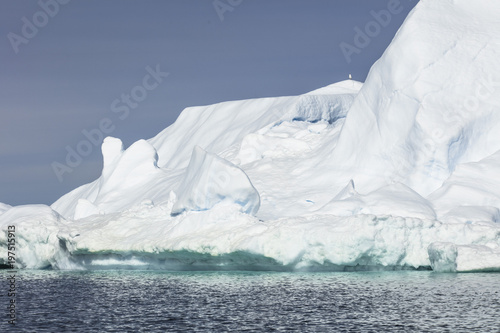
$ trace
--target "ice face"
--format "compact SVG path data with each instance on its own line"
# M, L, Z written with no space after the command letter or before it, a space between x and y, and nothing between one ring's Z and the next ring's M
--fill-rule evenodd
M58 268L77 268L72 263L68 262L66 253L61 249L57 235L61 227L64 225L65 221L61 216L49 207L45 205L25 205L13 207L0 216L0 226L5 232L0 233L0 244L7 250L7 244L14 245L15 263L15 267L38 268L45 268L49 267ZM6 257L2 257L0 263L7 264L8 261ZM62 267L58 264L61 263Z
M170 215L172 204L160 207L147 202L123 212L103 215L93 215L74 222L66 221L45 206L30 206L13 208L6 217L0 216L0 224L14 223L17 227L19 245L22 249L19 253L21 267L41 268L50 266L61 269L147 268L168 269L195 269L199 267L218 269L237 267L248 269L303 270L315 269L342 270L348 267L368 267L380 269L429 268L439 271L473 271L498 269L499 248L498 243L499 228L495 224L483 222L468 224L457 223L447 224L435 220L358 214L344 217L328 214L315 214L264 221L242 212L239 205L215 205L212 209L201 211L192 211L174 216ZM6 244L5 234L0 236L0 244Z

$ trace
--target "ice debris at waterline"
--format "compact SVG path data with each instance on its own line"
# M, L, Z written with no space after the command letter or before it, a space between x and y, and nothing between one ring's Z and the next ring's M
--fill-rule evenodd
M108 268L169 269L263 269L280 270L431 269L445 272L500 271L500 63L500 3L484 0L421 0L410 14L381 58L373 65L364 84L351 80L336 83L300 96L257 99L222 103L185 109L175 123L150 140L140 140L125 150L119 138L106 138L102 146L104 164L101 177L66 194L51 206L35 205L11 207L0 203L0 224L5 231L10 224L16 227L17 265L21 268L91 269ZM0 245L6 249L8 233L0 233ZM5 252L0 262L6 264Z

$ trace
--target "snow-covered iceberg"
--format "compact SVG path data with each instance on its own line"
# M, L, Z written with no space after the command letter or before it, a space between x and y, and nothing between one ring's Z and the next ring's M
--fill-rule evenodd
M432 269L438 271L500 271L500 117L500 66L497 59L500 55L500 4L485 0L421 0L410 14L381 58L373 65L364 84L351 80L341 82L298 96L243 100L185 109L175 123L150 140L140 140L125 150L119 138L106 138L102 146L104 165L101 177L66 194L50 206L0 207L0 226L15 225L19 232L19 267L73 269L121 268L194 269L348 270L365 269ZM7 243L7 235L0 233L0 245Z

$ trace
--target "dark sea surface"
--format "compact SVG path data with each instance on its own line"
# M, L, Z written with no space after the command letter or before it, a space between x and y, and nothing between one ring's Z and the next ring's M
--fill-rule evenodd
M500 274L475 273L471 274L441 274L423 271L324 273L234 272L102 271L16 271L16 310L17 322L15 326L8 324L8 272L2 269L2 314L0 332L264 332L500 332Z

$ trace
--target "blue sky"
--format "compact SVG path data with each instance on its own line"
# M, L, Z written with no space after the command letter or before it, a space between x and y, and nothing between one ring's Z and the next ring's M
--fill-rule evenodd
M363 81L373 63L380 57L408 13L416 4L417 0L215 0L86 0L49 0L31 1L9 0L0 3L0 202L16 205L32 203L50 204L62 195L79 186L94 180L100 175L102 160L99 145L91 147L88 154L69 172L57 176L53 169L54 162L64 164L69 148L74 150L85 137L82 131L90 132L98 128L102 119L109 119L113 126L109 135L122 139L126 147L138 139L152 137L173 122L185 107L211 104L223 101L263 97L297 95L345 79L351 72L354 79ZM133 90L140 99L121 120L122 113L113 112L112 103L118 99L120 106L125 106L122 95L130 95ZM146 83L151 90L142 89L148 72L147 68L170 73L156 81L151 76ZM368 42L356 44L356 27L363 31L372 27ZM380 25L372 14L390 9L394 12ZM340 45L362 46L347 59Z

